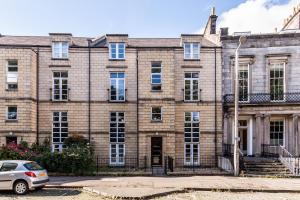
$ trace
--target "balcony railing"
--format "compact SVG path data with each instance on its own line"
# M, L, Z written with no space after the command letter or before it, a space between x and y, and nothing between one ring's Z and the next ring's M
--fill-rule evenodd
M124 94L122 95L118 94L120 95L113 95L111 94L111 90L109 89L107 89L108 101L111 102L126 102L127 100L127 89L124 90Z
M202 93L202 89L199 89L198 94L198 99L196 100L189 100L185 99L185 91L186 90L182 89L182 94L183 96L182 97L184 102L201 102L202 100L202 95L201 97Z
M61 101L69 101L70 99L70 90L71 90L70 88L66 89L66 91L67 89L66 94L61 94L60 93L59 98L54 98L55 95L53 93L53 89L51 88L49 89L50 93L50 101L58 101L56 102Z
M296 92L298 93L284 93L275 95L270 93L254 93L250 94L247 96L240 97L239 102L241 104L257 104L276 103L300 103L300 92ZM223 100L225 104L229 104L234 103L235 96L233 95L235 94L226 94L225 96L224 94Z

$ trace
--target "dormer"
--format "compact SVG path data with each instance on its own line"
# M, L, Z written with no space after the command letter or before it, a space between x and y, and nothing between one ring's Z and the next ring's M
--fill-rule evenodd
M112 60L125 60L126 58L126 48L128 44L128 35L126 34L107 34L106 37L107 44L109 49L109 59Z
M51 37L52 47L52 59L68 59L69 57L69 47L72 43L72 34L68 33L49 33L50 39Z
M203 36L199 34L182 34L181 37L181 44L184 49L184 60L200 60L201 43L202 41Z

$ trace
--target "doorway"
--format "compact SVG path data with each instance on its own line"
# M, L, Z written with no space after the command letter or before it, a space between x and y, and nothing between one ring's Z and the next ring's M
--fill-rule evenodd
M151 166L162 166L162 158L163 160L162 151L162 137L152 137L151 140Z
M243 128L240 128L239 131L239 139L240 137L239 143L239 147L241 151L242 151L244 155L247 155L248 144L247 139L247 129Z
M17 144L17 137L12 136L8 136L7 138L6 136L6 145L14 143L15 144Z

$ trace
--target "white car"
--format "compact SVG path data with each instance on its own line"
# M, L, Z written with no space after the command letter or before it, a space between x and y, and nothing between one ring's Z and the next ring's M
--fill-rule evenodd
M49 182L49 178L46 170L39 165L35 162L31 161L15 160L0 160L0 190L13 190L16 194L21 195L25 194L31 189L40 189L44 187L47 182Z

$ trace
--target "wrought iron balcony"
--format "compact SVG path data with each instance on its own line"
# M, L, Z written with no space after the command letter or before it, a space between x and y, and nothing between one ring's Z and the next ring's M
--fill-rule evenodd
M287 103L300 103L300 92L296 92L298 93L288 93L276 94L276 95L269 93L256 93L248 94L247 96L239 97L239 104L268 104ZM226 94L225 96L224 94L223 100L225 104L233 104L235 99L234 94Z
M124 93L120 94L119 93L118 95L116 90L112 91L110 90L112 89L107 89L108 102L120 102L118 103L126 102L127 100L127 89L124 90Z
M70 101L70 90L71 90L70 88L61 90L56 90L57 93L54 93L53 88L51 88L49 89L50 93L50 101L57 102L66 101Z
M202 100L202 89L199 89L198 94L198 99L194 100L186 99L185 91L186 90L182 89L182 96L183 102L188 103L201 102ZM190 95L186 95L190 98L192 97Z

